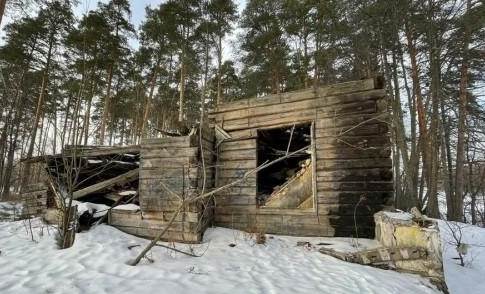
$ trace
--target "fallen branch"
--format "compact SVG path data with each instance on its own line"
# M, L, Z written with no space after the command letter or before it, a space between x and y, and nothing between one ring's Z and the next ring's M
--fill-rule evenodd
M219 192L225 190L242 182L251 175L281 161L293 155L308 149L311 147L307 146L300 149L290 153L282 157L276 159L270 162L266 162L255 168L247 172L239 179L235 181L215 189L211 191L190 199L185 199L176 193L170 190L166 185L161 184L170 193L174 195L178 195L178 199L182 199L179 206L166 226L147 246L134 260L128 263L129 265L136 266L147 253L157 244L172 225L176 218L185 207L190 204L214 195Z
M166 248L174 251L180 253L193 257L200 257L203 255L197 255L187 252L177 249L176 248L157 243L157 244L154 245L156 246Z

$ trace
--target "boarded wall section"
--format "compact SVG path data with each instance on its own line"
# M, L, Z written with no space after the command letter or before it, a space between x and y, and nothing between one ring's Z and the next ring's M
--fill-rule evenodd
M320 236L372 236L374 231L373 214L388 204L393 195L392 168L388 123L386 94L381 80L377 79L362 80L238 101L220 105L211 116L213 122L230 134L232 138L220 144L218 154L216 185L221 186L238 179L257 165L257 129L292 125L307 122L314 122L313 157L316 161L315 194L315 208L306 210L258 208L256 204L256 175L249 176L243 183L220 194L217 200L215 219L217 225L246 230L255 230L278 234Z
M124 231L140 236L152 238L165 227L180 205L180 199L188 199L200 194L205 177L205 189L213 188L213 175L211 169L202 170L203 165L212 166L213 131L205 127L202 132L202 136L198 133L189 136L162 138L146 139L141 143L140 158L139 191L140 207L141 211L137 212L116 211L115 208L110 214L110 223ZM166 234L164 240L193 243L201 241L203 233L212 220L213 212L213 202L202 201L188 205L184 211L178 215Z

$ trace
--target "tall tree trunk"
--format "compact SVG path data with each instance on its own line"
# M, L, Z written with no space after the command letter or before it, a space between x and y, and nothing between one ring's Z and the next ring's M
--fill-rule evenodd
M413 84L413 103L416 108L418 116L419 138L417 143L419 148L418 149L422 154L423 168L422 173L422 177L427 178L429 166L428 155L428 135L426 123L425 107L424 105L420 82L418 62L417 61L417 51L414 42L414 34L409 25L405 25L405 33L407 41L409 55L411 63L411 76ZM423 181L421 181L420 189L418 198L419 206L423 206Z
M149 95L146 102L142 122L141 120L140 137L144 137L146 134L146 125L147 125L150 112L151 108L154 91L156 84L157 77L160 70L161 56L158 56L156 63L153 69L150 81L150 86Z
M457 136L456 159L456 166L455 193L453 201L453 209L449 214L449 220L460 221L463 219L463 209L464 187L464 170L465 148L465 141L466 121L468 101L467 93L468 81L468 50L470 35L468 25L465 25L463 39L463 59L460 71L459 101L458 110L458 125ZM467 12L469 12L471 7L471 0L467 0Z
M181 60L180 71L180 75L179 96L179 109L178 120L179 122L183 122L184 118L184 102L185 82L185 52L183 48L182 53L180 58Z
M109 114L110 102L113 74L113 69L114 65L110 64L108 71L108 77L107 92L105 98L102 117L100 128L100 134L99 138L101 146L102 145L104 145L105 141L105 132Z
M1 25L3 17L5 11L6 3L7 0L0 0L0 25Z
M39 95L37 103L36 111L32 127L31 134L31 139L29 147L27 153L26 158L31 158L34 150L37 131L38 126L41 115L47 88L51 61L54 42L54 32L50 32L49 41L46 61L46 65L43 72L41 86ZM29 178L31 166L29 162L27 162L24 167L24 171L21 180L21 186L24 186Z
M431 110L429 140L428 145L427 143L429 160L428 167L428 175L427 198L428 200L426 208L428 217L439 218L440 216L438 200L438 192L439 154L441 140L439 140L439 100L441 80L441 66L440 55L441 51L440 47L439 32L436 22L433 15L434 5L433 1L429 1L430 6L428 19L430 23L428 25L428 37L431 48L429 49L430 69L430 78Z
M221 34L219 34L218 39L218 55L217 60L218 64L217 75L217 96L216 103L217 105L221 103L222 103L222 89L221 82L222 76L221 78L222 71L221 73L222 61L222 38Z
M442 141L442 147L441 156L442 160L443 172L443 181L447 207L447 214L453 210L454 189L453 166L451 148L450 130L450 126L449 119L447 119L445 107L444 99L441 99L440 104L441 125Z
M82 144L86 145L88 144L89 134L90 123L91 113L91 109L92 99L94 95L96 87L95 76L96 70L93 68L90 75L90 83L91 83L90 87L90 91L88 95L88 98L86 102L86 111L85 111L83 128L84 136L84 143Z
M68 99L64 112L65 113L64 116L65 116L62 133L61 140L61 148L63 148L65 144L65 142L69 142L69 138L70 134L68 131L69 117L70 116L69 114L71 107L72 100L72 96L70 95L69 94ZM66 135L67 133L67 137L66 139Z

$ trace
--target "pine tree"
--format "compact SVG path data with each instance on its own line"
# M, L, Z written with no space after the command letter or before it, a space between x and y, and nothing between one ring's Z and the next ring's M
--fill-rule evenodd
M286 83L285 79L288 73L288 59L289 47L284 37L284 33L281 19L282 11L282 1L272 1L250 0L242 14L240 25L245 30L241 38L241 47L245 53L243 58L244 68L244 78L249 86L244 88L247 95L258 95L270 93L279 93L285 89Z

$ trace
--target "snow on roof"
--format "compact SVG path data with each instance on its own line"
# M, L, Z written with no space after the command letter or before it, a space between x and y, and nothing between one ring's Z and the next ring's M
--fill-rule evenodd
M121 210L136 211L140 210L140 207L138 205L132 204L124 204L113 207L116 210Z
M401 211L394 212L384 211L384 214L388 217L392 219L400 220L405 221L409 221L413 219L413 215L412 214L407 212Z
M133 190L129 190L127 191L122 191L117 194L121 196L135 195L138 192Z

